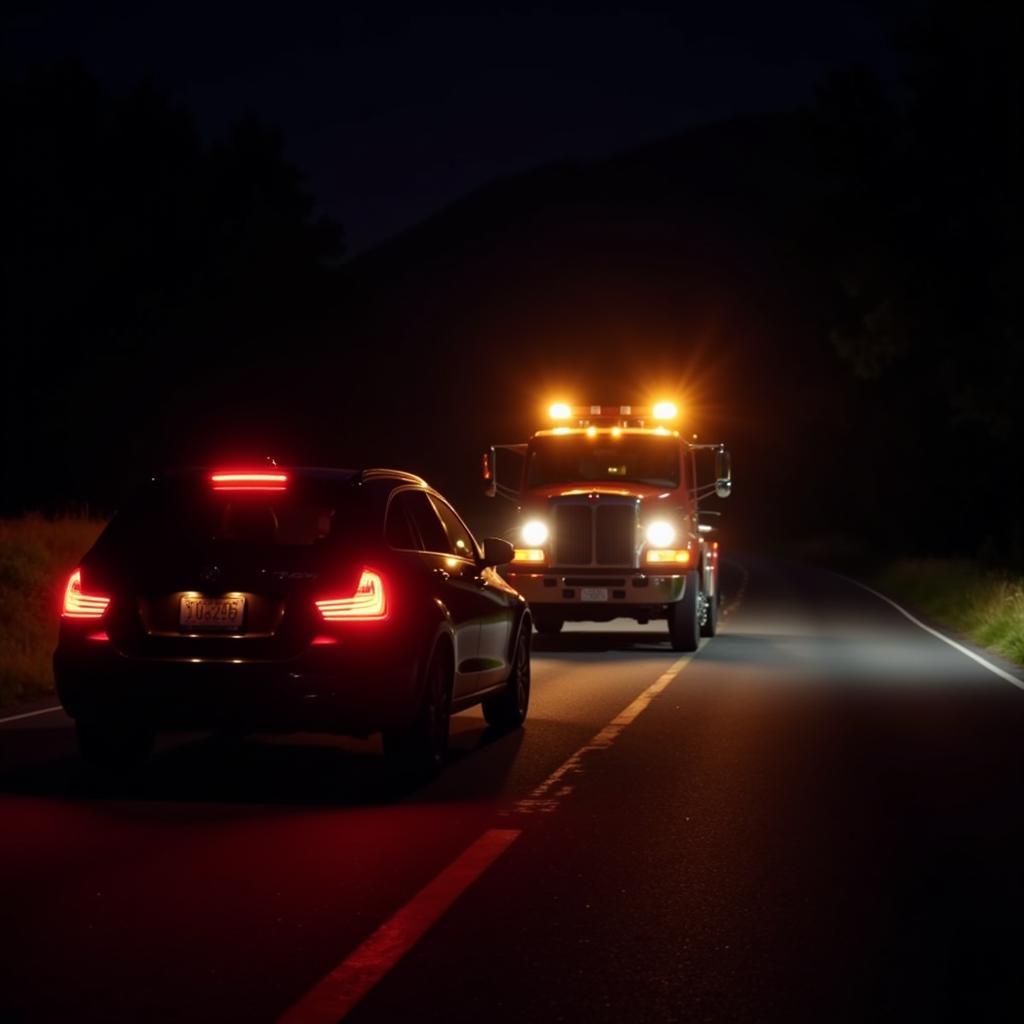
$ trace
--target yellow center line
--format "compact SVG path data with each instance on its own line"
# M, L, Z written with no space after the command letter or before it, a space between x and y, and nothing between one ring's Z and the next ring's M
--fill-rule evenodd
M688 654L676 661L614 718L552 773L526 797L516 802L512 814L552 813L557 808L560 802L572 790L572 784L563 781L568 776L580 775L584 770L584 759L587 754L609 748L627 726L631 724L649 705L686 667L696 654Z

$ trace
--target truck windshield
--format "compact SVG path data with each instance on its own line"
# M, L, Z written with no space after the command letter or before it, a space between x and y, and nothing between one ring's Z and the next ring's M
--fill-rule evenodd
M668 488L677 488L680 480L680 452L678 439L672 436L626 435L615 438L603 434L593 438L575 434L535 438L531 443L526 467L527 486L531 488L551 484L628 482Z

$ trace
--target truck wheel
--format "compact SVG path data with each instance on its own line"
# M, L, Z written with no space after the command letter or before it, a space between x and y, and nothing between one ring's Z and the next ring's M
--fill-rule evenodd
M699 579L698 573L694 571L686 574L683 599L669 606L668 621L672 650L687 652L697 651L699 645L700 627L699 617L700 603L698 599Z
M443 765L448 746L454 677L453 671L445 650L441 648L434 651L428 664L423 705L416 719L411 726L404 730L388 731L383 734L384 753L387 760L400 774L423 778L431 778L437 775Z
M155 737L152 729L140 723L113 719L88 718L76 720L76 736L81 757L92 766L108 771L125 771L139 766L145 762L152 753Z
M505 689L497 695L483 701L482 706L484 717L489 726L502 731L509 731L521 727L526 717L530 695L530 663L529 624L525 629L521 629L516 645L513 662Z
M564 624L564 618L558 613L534 610L534 625L538 633L542 635L555 635L560 632Z
M712 637L716 635L719 604L719 598L717 592L708 598L704 605L704 610L702 620L700 626L700 635L703 637Z

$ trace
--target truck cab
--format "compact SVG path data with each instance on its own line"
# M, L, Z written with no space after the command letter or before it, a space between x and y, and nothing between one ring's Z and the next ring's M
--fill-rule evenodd
M606 621L630 616L642 624L654 619L666 619L673 647L682 651L696 650L701 636L713 636L717 628L719 544L710 538L711 524L701 520L700 500L714 493L723 498L731 491L730 459L723 445L698 444L683 437L675 425L678 415L675 403L662 402L649 406L572 406L557 402L549 410L553 425L535 432L525 444L493 446L483 459L487 493L516 501L520 520L513 533L515 557L507 572L508 582L527 598L539 633L557 633L566 621ZM519 455L515 485L499 484L496 473L499 452ZM700 485L697 464L710 460L706 452L714 454L715 480Z

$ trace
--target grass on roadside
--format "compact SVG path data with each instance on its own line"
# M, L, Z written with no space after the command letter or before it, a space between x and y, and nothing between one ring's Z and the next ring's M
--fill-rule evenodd
M38 697L53 690L51 659L57 636L62 589L67 577L103 527L104 520L69 517L54 519L31 515L14 519L0 519L0 706Z
M1024 664L1024 580L984 569L972 561L941 559L898 560L878 575L878 584L885 593L908 604L936 622L957 632L975 643L989 648L1020 664Z

